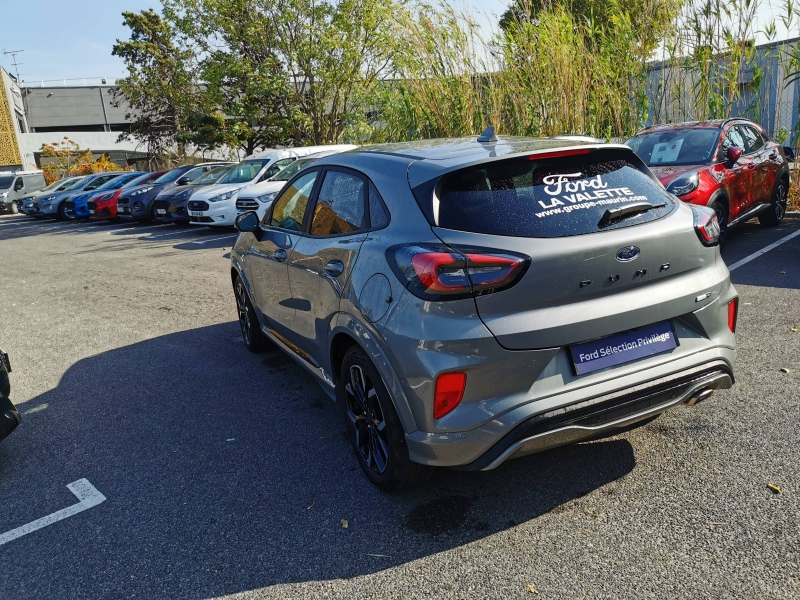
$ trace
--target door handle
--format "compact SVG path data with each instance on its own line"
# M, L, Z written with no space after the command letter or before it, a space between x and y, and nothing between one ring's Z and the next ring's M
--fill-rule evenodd
M344 269L344 264L338 260L334 260L327 263L324 269L327 276L334 278L339 277L343 273Z
M273 259L279 262L283 262L287 259L287 255L286 251L282 249L277 249L272 255Z
M773 153L769 155L769 159L772 160L776 160L778 156L777 155L776 153Z

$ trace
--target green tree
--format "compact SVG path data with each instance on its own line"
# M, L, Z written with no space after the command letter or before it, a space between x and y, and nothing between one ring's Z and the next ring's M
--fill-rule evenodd
M128 73L126 77L118 80L118 99L123 97L130 107L130 113L125 117L132 120L131 131L121 134L120 139L135 136L147 145L149 153L156 156L171 154L177 150L179 156L185 156L187 133L185 123L196 100L196 90L193 67L195 56L192 48L185 45L170 22L151 9L138 12L123 12L124 24L131 29L130 40L117 40L111 52L124 60Z

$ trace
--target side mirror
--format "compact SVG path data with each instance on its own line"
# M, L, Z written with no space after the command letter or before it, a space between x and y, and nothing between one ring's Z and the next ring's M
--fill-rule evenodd
M255 232L259 226L259 219L257 213L254 211L248 211L237 216L235 220L235 228L241 232Z
M177 180L176 185L181 186L189 184L191 181L188 177L184 176Z
M731 146L726 152L726 156L728 160L729 160L731 164L735 163L741 158L742 154L742 149L737 146Z
M18 191L24 188L24 183L22 180L18 180L15 184L14 189L14 191Z

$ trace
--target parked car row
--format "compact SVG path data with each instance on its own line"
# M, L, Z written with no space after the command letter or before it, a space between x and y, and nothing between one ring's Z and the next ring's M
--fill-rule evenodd
M184 165L166 172L152 173L124 171L104 173L71 178L40 192L34 192L22 199L21 212L37 218L53 217L61 220L78 219L102 220L115 219L174 222L220 226L232 226L237 215L242 209L237 207L239 192L252 192L248 199L258 198L268 190L275 192L285 183L285 179L272 179L299 158L346 151L357 147L352 145L334 145L264 151L247 158L240 163L218 162ZM261 202L267 204L265 196Z

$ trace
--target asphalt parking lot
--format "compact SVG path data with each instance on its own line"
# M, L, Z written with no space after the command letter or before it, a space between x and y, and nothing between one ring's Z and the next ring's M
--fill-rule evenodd
M422 487L396 496L379 493L363 476L342 433L339 410L297 364L277 350L254 356L241 343L229 275L228 253L236 235L230 230L151 225L37 222L26 217L0 216L0 256L2 264L0 344L12 357L12 396L24 421L0 446L0 597L9 598L395 598L800 598L800 331L800 246L800 235L731 271L740 296L737 384L696 407L679 407L640 429L609 439L577 445L510 462L489 473L444 470ZM723 255L731 267L800 229L800 214L790 214L780 228L766 229L751 221L733 232ZM77 503L67 485L85 478L106 501L3 544L3 534ZM780 495L767 489L768 482L781 487Z

